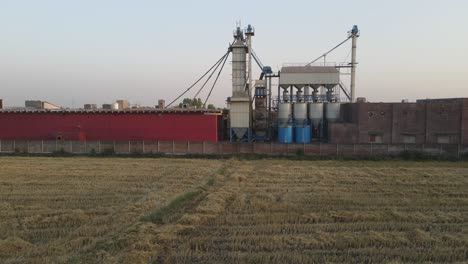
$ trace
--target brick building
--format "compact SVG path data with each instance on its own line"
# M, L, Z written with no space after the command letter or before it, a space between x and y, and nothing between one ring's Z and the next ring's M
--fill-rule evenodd
M331 124L329 128L329 137L331 143L373 143L396 144L468 144L468 98L455 98L453 99L437 99L419 100L415 103L365 103L343 104L341 108L340 118L339 122Z

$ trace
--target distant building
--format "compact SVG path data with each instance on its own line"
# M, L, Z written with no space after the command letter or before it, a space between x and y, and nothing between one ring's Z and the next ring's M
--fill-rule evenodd
M338 122L334 123L329 126L329 142L334 143L346 144L361 143L402 144L468 144L468 98L451 98L449 99L436 99L418 100L414 103L364 103L342 104L340 119Z
M85 104L84 107L84 109L89 110L93 110L97 109L97 105L95 104Z
M116 102L118 105L118 109L129 109L130 107L128 100L117 100Z
M164 109L165 107L165 100L160 99L159 101L158 99L158 108L160 109Z
M107 109L108 110L112 109L112 104L103 104L102 107L102 109Z
M61 107L45 101L35 100L28 100L26 101L25 102L25 107L28 108L41 109L52 110L56 110L61 109Z

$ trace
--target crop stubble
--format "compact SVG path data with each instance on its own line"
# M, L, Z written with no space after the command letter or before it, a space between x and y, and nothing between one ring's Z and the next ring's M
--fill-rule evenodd
M0 262L12 263L67 262L86 263L100 261L107 263L262 263L363 262L447 262L468 261L468 164L439 162L307 161L265 160L249 161L231 160L227 161L172 159L102 159L80 158L55 159L39 158L0 158L0 187ZM165 207L186 194L194 194L193 201L174 209ZM147 221L152 212L170 220ZM162 216L160 212L171 212L169 216Z

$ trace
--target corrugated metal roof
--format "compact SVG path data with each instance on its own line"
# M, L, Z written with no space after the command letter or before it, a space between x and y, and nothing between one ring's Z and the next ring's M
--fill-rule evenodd
M34 109L24 108L20 109L16 108L10 109L0 109L0 114L5 113L39 113L37 114L46 113L51 113L62 114L69 113L73 114L77 113L88 114L168 114L172 113L179 114L218 114L222 114L222 110L218 109L189 109L179 108L157 109L152 108L132 109L121 109L117 110L103 109L60 109L56 110L40 109Z
M339 72L335 67L327 66L286 66L281 68L281 73L339 73Z

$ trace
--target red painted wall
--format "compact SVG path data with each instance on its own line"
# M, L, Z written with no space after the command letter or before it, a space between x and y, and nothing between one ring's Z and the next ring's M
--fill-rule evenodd
M7 140L17 139L22 140L44 140L61 138L68 140L106 140L115 141L138 140L164 140L187 141L210 141L214 142L218 141L217 120L218 115L207 115L199 113L166 113L162 114L154 113L139 114L135 113L21 113L5 113L0 113L0 139Z

